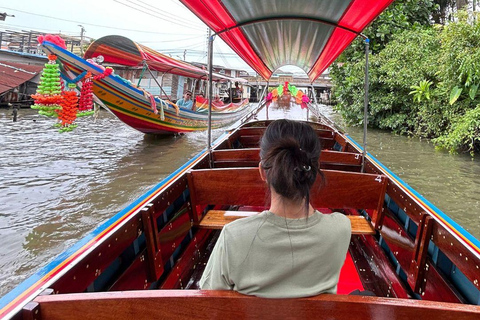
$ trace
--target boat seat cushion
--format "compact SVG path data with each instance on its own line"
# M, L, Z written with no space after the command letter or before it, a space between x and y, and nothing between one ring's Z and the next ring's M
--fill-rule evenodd
M337 287L337 294L345 295L349 294L355 290L364 291L364 288L361 281L353 260L349 252L347 252L346 259L340 273L339 281Z

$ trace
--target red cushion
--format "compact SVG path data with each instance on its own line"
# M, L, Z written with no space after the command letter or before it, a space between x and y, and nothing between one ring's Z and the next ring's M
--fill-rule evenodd
M342 294L346 295L357 289L363 291L364 289L350 253L348 251L345 262L342 268L340 273L339 282L337 288L337 294Z

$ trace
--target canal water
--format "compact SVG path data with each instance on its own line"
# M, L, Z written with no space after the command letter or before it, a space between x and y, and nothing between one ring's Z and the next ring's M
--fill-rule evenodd
M35 111L26 109L20 110L17 122L12 122L11 110L0 109L0 237L1 241L0 260L0 296L2 296L110 217L122 209L152 187L186 161L205 148L207 137L205 132L187 134L175 137L159 138L147 136L126 126L107 111L102 111L97 119L80 119L78 127L73 132L60 134L52 126L54 120L38 116ZM369 151L390 169L478 238L480 238L480 197L479 192L480 159L473 160L463 155L455 156L435 151L434 147L427 142L395 135L385 132L370 130L368 135ZM307 117L303 111L293 116L281 110L270 110L270 116ZM356 128L346 128L353 138L361 142L362 132ZM321 107L324 112L335 119L329 107ZM213 135L217 138L224 130L216 130Z

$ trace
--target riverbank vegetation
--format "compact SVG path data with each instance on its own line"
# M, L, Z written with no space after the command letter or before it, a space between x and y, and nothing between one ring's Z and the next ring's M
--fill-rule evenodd
M431 0L398 0L371 25L364 31L370 40L370 101L368 119L370 126L390 130L396 133L431 139L436 147L453 152L470 152L472 155L480 150L480 58L480 17L475 12L459 10L453 13ZM331 74L334 87L333 93L337 103L336 108L349 125L359 125L363 123L364 74L365 62L363 42L358 41L343 53L331 70Z

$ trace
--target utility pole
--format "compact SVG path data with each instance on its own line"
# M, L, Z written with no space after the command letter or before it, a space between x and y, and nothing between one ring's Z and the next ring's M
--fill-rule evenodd
M84 34L86 30L84 29L83 25L79 25L77 26L81 27L80 44L80 50L81 56L83 59L83 46Z
M187 51L185 48L183 55L183 60L186 61L186 55Z

